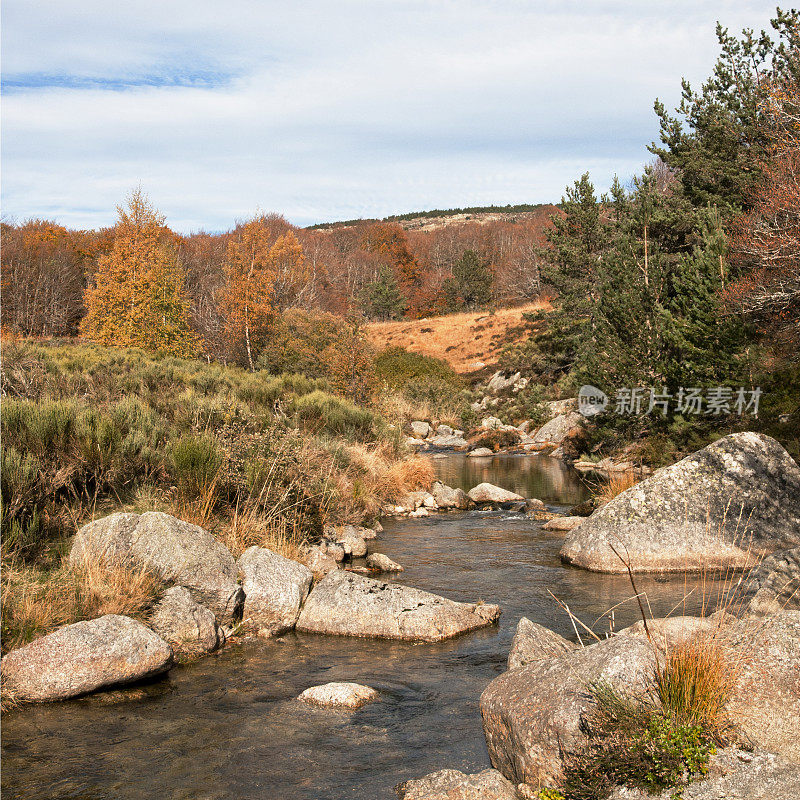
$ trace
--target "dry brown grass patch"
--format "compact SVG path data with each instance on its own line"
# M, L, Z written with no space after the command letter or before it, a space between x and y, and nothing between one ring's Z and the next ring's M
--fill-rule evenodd
M605 505L620 494L636 485L641 481L641 477L632 472L610 473L608 480L599 485L594 494L599 506Z
M415 456L405 460L396 462L390 466L380 484L381 489L388 499L396 499L409 491L420 490L429 490L435 477L435 473L432 462L428 459L420 456Z

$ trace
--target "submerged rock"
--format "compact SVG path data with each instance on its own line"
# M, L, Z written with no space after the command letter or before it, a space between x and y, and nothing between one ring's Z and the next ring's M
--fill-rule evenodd
M652 678L655 662L651 645L635 637L615 637L609 640L510 670L492 681L481 695L480 702L484 731L492 764L514 783L526 783L533 786L555 784L562 775L561 752L573 752L583 747L587 740L581 728L581 716L594 707L595 702L587 687L600 683L626 694L640 694L647 688Z
M166 581L184 586L191 592L196 601L211 608L221 624L240 614L244 596L236 580L237 574L236 563L228 549L211 534L200 527L160 512L148 512L140 515L123 513L111 515L84 526L76 534L70 554L70 564L79 565L86 558L99 558L104 560L137 563L160 575Z
M427 641L440 641L488 625L500 616L498 606L460 603L412 587L388 583L341 571L330 573L314 587L307 599L297 623L297 630L301 631L337 635Z
M578 645L571 642L554 632L532 621L526 617L522 617L519 622L512 642L508 658L508 669L515 669L533 663L548 660L559 656L576 649Z
M403 782L394 788L399 800L517 800L517 794L513 785L503 777L501 773L493 769L487 769L477 774L468 774L452 769L445 769L420 778Z
M628 555L634 572L740 568L753 565L754 553L786 549L800 545L800 468L775 440L759 433L733 433L670 466L659 470L596 511L568 536L560 553L563 560L574 565L601 572L624 572L626 568L610 547Z
M381 571L382 572L400 572L404 571L402 566L398 564L384 554L378 553L371 553L366 558L366 563L369 568Z
M210 652L217 648L220 643L217 623L213 612L204 606L195 602L190 592L184 586L176 586L167 590L153 610L148 621L151 628L176 650L189 653L196 652Z
M257 628L262 635L278 635L292 629L300 613L300 608L310 589L313 579L312 571L305 566L282 556L266 548L254 546L246 550L237 562L245 594L244 617L246 622Z
M379 693L371 687L349 682L332 682L327 684L308 688L299 695L298 699L309 704L328 708L354 710L379 699Z
M65 626L21 648L13 650L2 659L3 688L19 701L44 701L66 699L106 687L134 682L166 672L173 663L173 651L169 644L143 624L126 616L107 615L102 617Z
M526 500L522 496L489 483L484 482L469 490L468 497L477 504L494 503L504 503Z

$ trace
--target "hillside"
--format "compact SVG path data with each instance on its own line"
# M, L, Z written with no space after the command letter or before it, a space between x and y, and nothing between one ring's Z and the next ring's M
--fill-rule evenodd
M494 312L483 311L453 314L419 320L376 323L367 325L365 329L370 342L378 349L399 345L409 351L444 359L458 372L463 374L478 371L496 364L500 351L505 344L521 337L524 330L523 315L528 312L550 308L548 303L537 302L518 307L501 309Z

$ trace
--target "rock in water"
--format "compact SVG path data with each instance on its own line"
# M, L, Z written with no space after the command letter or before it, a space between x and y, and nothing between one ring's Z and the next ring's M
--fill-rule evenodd
M453 508L462 509L467 509L470 505L470 501L465 492L461 488L455 489L437 481L433 484L432 491L434 500L438 508L443 509L449 509Z
M415 588L380 581L346 572L339 571L330 573L313 588L302 610L296 626L298 631L337 635L425 641L440 641L490 624L498 618L500 612L497 606L456 602Z
M492 503L502 503L518 501L524 501L525 498L515 493L489 483L484 482L469 490L468 497L477 504Z
M297 621L302 603L308 595L313 579L313 574L307 567L263 547L254 546L246 549L237 563L245 596L244 619L264 635L277 635L292 629Z
M486 447L480 447L470 451L466 456L472 458L489 457L494 457L494 451Z
M577 516L568 516L566 517L556 517L550 520L543 525L543 529L549 531L570 531L580 525L584 521L585 517Z
M588 569L603 572L625 572L625 567L611 549L612 543L623 555L627 549L633 571L677 571L751 566L754 559L748 551L771 552L800 545L800 468L775 440L765 435L746 432L727 436L671 466L661 469L640 483L622 493L582 522L566 539L561 551L563 561Z
M402 566L398 564L384 554L376 553L372 553L367 556L366 563L369 568L378 570L382 572L400 572L404 571Z
M11 651L1 660L4 685L16 699L24 701L43 701L64 699L91 692L104 687L125 684L151 677L167 671L173 662L173 650L167 643L143 624L125 616L107 615L102 617L65 626L21 648Z
M559 445L574 431L582 428L584 420L583 416L577 412L567 412L569 413L560 414L542 426L535 434L532 438L534 443L539 444L544 444Z
M577 645L569 641L558 634L524 617L519 622L511 646L508 658L508 669L515 669L529 664L554 658L576 649Z
M373 688L355 683L343 682L332 682L327 684L308 688L299 695L298 699L307 703L328 708L339 709L355 710L370 702L379 700L379 693Z
M503 777L501 773L493 769L487 769L477 774L468 774L452 769L445 769L418 779L406 781L396 786L395 790L400 800L517 800L518 796L513 785Z
M505 672L490 683L481 696L480 705L485 736L492 764L515 784L554 785L562 775L561 752L575 752L586 745L586 737L581 728L581 717L595 705L587 687L601 682L622 693L637 694L644 692L651 682L655 663L652 649L648 643L634 637L615 637L603 642Z
M135 562L159 574L166 581L185 586L192 594L196 601L211 608L220 623L228 622L241 612L243 593L236 581L237 573L235 560L225 546L204 529L160 512L148 512L141 515L123 513L111 515L84 526L77 532L70 554L70 562L78 566L86 557Z
M152 612L149 623L153 630L177 650L187 652L209 652L215 650L219 643L218 627L213 611L195 602L190 593L185 587L176 586L167 590Z

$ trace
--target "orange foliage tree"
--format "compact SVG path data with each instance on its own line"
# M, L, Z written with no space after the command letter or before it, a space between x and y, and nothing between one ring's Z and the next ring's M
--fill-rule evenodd
M766 121L769 144L766 158L762 164L762 180L751 210L739 219L733 236L734 256L745 271L743 277L726 290L727 302L741 309L766 332L787 339L796 345L800 343L800 182L800 77L794 77L772 87L768 95Z
M164 217L151 206L145 194L139 189L129 194L127 210L119 206L111 251L99 258L93 281L85 293L86 314L80 327L86 337L102 344L141 347L183 357L197 356L203 344L189 324L189 303L185 293L185 276L177 257L174 237L166 226Z
M275 312L270 233L262 218L256 218L238 227L228 244L225 265L226 284L220 296L220 309L225 322L225 333L230 349L240 358L243 353L251 370L255 369L254 350L263 344L268 334Z

